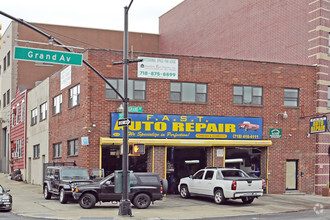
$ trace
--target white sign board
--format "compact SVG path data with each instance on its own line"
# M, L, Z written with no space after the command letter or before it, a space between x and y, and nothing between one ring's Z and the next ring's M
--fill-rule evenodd
M158 57L138 57L138 59L143 59L143 61L138 63L138 72L137 76L143 78L167 79L178 79L178 59L156 58Z
M71 66L69 66L62 71L61 72L61 83L60 88L61 90L70 85L71 83Z
M81 137L81 145L84 146L89 145L89 138L87 137Z
M224 152L223 149L217 149L216 152L217 157L223 157L224 156Z

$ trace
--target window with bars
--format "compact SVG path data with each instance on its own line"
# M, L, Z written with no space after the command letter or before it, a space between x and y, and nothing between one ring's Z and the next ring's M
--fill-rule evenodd
M62 110L62 94L60 94L53 98L53 115L60 113Z
M53 144L53 158L61 158L62 154L62 143L57 143Z
M284 106L293 107L298 107L299 103L298 101L299 97L299 91L298 89L290 88L285 88L284 91Z
M17 157L20 158L22 157L22 139L17 139L16 142L16 147Z
M206 103L207 101L207 84L201 83L191 83L175 82L171 82L170 89L170 100L172 101L185 102Z
M77 156L78 154L78 139L73 139L75 140L69 140L68 143L68 156Z
M252 86L247 86L235 85L233 91L233 102L234 104L253 105L261 105L263 104L262 100L263 96L263 91L262 87Z
M80 86L79 84L69 89L69 108L77 105L80 104Z
M45 120L47 117L47 102L46 102L40 105L40 121Z
M128 98L132 100L146 100L146 81L144 80L128 80ZM123 80L121 79L113 79L107 78L108 82L122 95L124 95ZM108 84L106 84L106 88L105 95L106 99L119 99L119 97L114 91Z

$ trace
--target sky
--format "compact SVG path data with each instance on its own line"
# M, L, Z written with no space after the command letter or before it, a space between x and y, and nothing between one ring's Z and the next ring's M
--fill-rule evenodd
M53 1L37 0L9 0L5 1L1 1L0 10L16 18L22 19L28 22L32 22L82 27L106 29L124 31L124 7L129 5L132 0L95 0L91 1L83 0L57 0ZM159 34L158 25L159 17L183 1L184 0L134 0L129 10L128 30L135 32L154 33ZM2 24L1 34L3 35L11 20L0 14L0 24Z

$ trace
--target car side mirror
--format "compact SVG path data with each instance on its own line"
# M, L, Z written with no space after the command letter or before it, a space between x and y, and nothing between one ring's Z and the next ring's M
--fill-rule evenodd
M113 183L110 181L111 180L107 181L106 182L107 185L111 185Z
M191 180L193 176L191 175L189 177Z
M11 191L10 190L6 190L7 193Z

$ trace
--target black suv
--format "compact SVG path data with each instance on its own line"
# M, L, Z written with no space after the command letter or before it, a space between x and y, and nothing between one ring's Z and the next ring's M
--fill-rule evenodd
M121 189L122 183L119 176L112 173L100 181L94 184L78 185L72 188L72 192L74 199L78 200L81 207L87 209L91 208L95 206L96 202L103 202L120 201L122 197ZM149 207L150 203L156 200L162 200L163 196L166 192L168 187L167 179L160 180L158 173L136 173L130 172L129 179L130 187L129 194L129 198L136 208L143 209Z
M86 168L84 168L73 166L50 166L46 168L45 179L43 185L43 193L45 199L50 199L52 195L59 195L59 201L63 204L67 202L70 197L72 198L72 194L71 189L74 185L79 184L87 184L93 182L90 179L88 171Z

